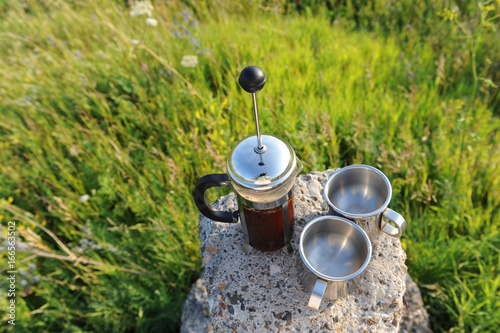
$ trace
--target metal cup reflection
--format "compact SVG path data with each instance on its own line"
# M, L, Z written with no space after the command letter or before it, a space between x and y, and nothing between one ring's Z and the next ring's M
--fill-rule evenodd
M324 216L315 219L308 223L301 233L299 244L299 250L300 256L297 260L297 271L302 284L307 290L312 291L308 306L317 310L323 298L334 299L344 297L353 292L357 285L370 260L372 251L370 240L365 232L354 223L342 217L330 216Z

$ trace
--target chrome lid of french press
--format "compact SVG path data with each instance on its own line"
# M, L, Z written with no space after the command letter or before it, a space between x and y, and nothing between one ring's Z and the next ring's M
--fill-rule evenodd
M258 109L256 95L265 85L267 78L265 74L259 67L253 66L249 66L242 71L239 78L239 84L246 91L252 94L253 104L257 135L246 138L237 145L230 154L227 162L228 172L232 181L241 187L261 191L271 190L278 187L297 174L302 168L302 164L298 161L292 148L289 144L276 137L269 135L262 135L260 129Z
M275 188L296 175L296 160L295 155L290 145L284 142L278 138L270 135L262 135L263 144L267 147L266 152L260 154L254 152L256 136L252 136L245 139L236 146L228 158L228 172L232 180L242 187L257 190L266 190Z

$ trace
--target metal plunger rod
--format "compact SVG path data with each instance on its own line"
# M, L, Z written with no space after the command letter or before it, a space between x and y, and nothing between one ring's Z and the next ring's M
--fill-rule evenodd
M264 72L259 67L255 66L249 66L243 69L238 80L241 87L247 92L252 94L257 135L257 147L254 148L255 152L261 154L265 152L267 148L263 145L260 129L258 110L256 95L257 92L261 90L264 86L266 82L267 78Z
M254 110L255 119L257 135L258 143L258 149L262 149L263 147L261 135L259 119L258 108L257 102L256 93L252 93L252 95Z

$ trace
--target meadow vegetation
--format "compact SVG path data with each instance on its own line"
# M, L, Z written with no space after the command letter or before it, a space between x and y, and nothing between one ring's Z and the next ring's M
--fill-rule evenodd
M410 273L420 287L435 331L495 332L500 326L500 95L500 2L391 0L371 1L352 0L242 1L223 0L154 2L151 12L130 16L132 2L87 0L59 1L1 1L0 8L0 215L3 241L7 221L17 221L18 242L17 261L19 274L16 331L47 332L142 332L177 331L180 325L180 313L184 298L201 271L196 209L190 193L198 176L225 171L225 160L233 145L255 131L250 98L237 84L238 73L248 65L258 65L269 78L259 97L262 130L290 142L308 172L360 163L376 166L389 176L394 190L392 207L406 217L409 226L402 240ZM0 271L6 275L4 242ZM12 331L8 324L3 316L0 331ZM229 192L222 190L210 194L212 199ZM0 296L0 308L5 308L8 300Z

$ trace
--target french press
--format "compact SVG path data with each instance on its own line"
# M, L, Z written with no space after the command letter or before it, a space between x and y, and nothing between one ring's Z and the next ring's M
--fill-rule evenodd
M261 134L260 130L258 109L256 95L265 85L267 78L265 74L259 67L249 66L242 71L239 78L239 84L246 91L252 94L257 135L248 137L239 143L230 153L227 160L227 174L212 174L204 176L197 181L193 194L196 206L203 215L215 221L237 223L240 219L245 238L244 248L248 251L252 248L262 251L274 251L282 248L290 242L293 232L294 209L293 204L293 189L296 175L302 170L302 164L289 144L274 136ZM215 210L206 199L205 191L212 187L232 185L237 197L238 211L232 212Z

